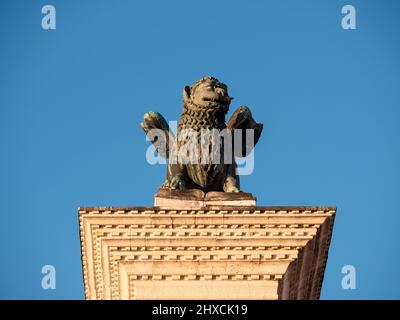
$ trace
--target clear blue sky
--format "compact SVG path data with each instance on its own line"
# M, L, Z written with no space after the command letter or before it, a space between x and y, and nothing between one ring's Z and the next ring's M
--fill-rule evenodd
M182 88L204 75L213 75L228 85L234 100L230 110L242 104L250 106L256 119L264 123L264 131L255 153L255 172L242 179L242 189L257 195L259 205L334 205L338 209L322 293L322 299L400 298L399 198L400 194L400 43L400 3L396 1L294 1L91 1L53 1L0 1L0 171L1 231L0 298L83 299L83 289L77 211L78 206L117 205L124 206L151 205L154 194L163 179L165 167L148 165L144 157L148 144L139 125L144 112L150 109L159 110L168 120L177 120L181 109ZM54 4L57 11L57 30L45 31L41 28L41 7L46 4ZM355 5L357 12L357 30L341 29L341 7L346 4ZM57 290L41 289L41 267L47 264L55 265L57 272ZM341 268L348 264L355 265L357 272L357 290L343 290Z

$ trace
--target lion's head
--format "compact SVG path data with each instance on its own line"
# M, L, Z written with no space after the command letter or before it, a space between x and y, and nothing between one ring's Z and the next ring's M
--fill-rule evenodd
M227 112L231 101L233 98L229 96L227 86L214 77L207 76L200 79L195 82L191 87L185 85L183 92L183 96L184 104L193 105L198 108L203 108L205 109L210 108L215 109L219 108L224 109L225 113Z

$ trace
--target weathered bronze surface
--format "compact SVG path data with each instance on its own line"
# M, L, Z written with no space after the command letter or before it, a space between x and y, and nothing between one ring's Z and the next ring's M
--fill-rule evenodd
M247 156L259 140L263 127L261 123L255 122L249 108L241 105L233 114L226 125L225 118L232 99L229 95L227 86L214 77L203 77L194 83L191 87L185 86L183 92L183 110L178 125L177 137L171 132L168 124L161 114L153 111L147 112L141 125L160 155L168 159L168 166L166 179L161 188L185 190L190 189L198 189L204 192L216 191L233 192L240 192L239 177L236 173L236 167L235 156L242 157ZM215 129L220 132L227 129L232 132L232 140L228 140L234 150L229 159L224 158L224 145L225 141L219 145L221 157L220 163L208 162L189 163L175 162L170 159L174 147L178 149L188 141L178 138L182 132L189 129L194 131L199 137L203 129L211 130ZM242 129L240 134L241 148L233 148L235 136L232 131ZM254 130L254 143L247 142L246 129ZM165 134L153 136L148 133L156 128Z

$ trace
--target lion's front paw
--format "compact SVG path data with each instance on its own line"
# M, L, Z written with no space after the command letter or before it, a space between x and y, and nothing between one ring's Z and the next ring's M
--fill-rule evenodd
M235 186L231 186L227 187L224 191L230 193L236 193L241 191Z
M170 182L170 188L172 189L176 189L185 190L186 188L186 183L182 176L183 175L177 175L173 177Z
M170 186L170 182L167 178L160 187L162 189L167 189L171 188Z
M223 188L224 192L233 193L235 193L240 192L240 191L237 185L237 181L233 176L232 178L231 176L226 178Z

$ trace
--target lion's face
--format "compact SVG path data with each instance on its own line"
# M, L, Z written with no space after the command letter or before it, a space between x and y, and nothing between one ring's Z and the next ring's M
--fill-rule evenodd
M187 96L195 105L206 108L210 108L219 106L227 108L233 98L229 96L227 86L216 79L211 77L206 77L199 80L191 87L189 92L188 87L185 88Z

